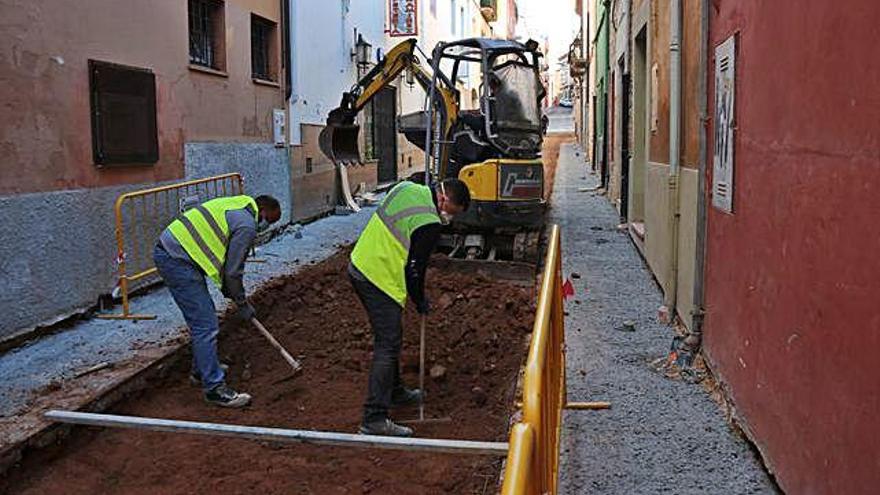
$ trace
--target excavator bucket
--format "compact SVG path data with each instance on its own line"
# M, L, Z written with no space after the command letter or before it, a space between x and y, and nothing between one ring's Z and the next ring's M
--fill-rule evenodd
M358 142L359 131L360 127L354 123L357 112L353 109L355 98L351 93L345 92L342 97L340 106L330 111L327 118L325 127L319 135L319 145L322 152L336 165L351 165L361 163Z
M323 153L332 160L334 164L340 164L347 165L360 163L361 159L359 151L358 139L360 126L355 124L339 123L328 123L319 135L319 145Z

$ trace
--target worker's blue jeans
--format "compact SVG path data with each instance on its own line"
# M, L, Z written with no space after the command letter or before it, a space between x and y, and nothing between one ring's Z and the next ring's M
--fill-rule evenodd
M205 275L191 262L172 257L161 245L156 245L153 255L155 265L185 319L190 331L193 357L193 372L199 376L206 391L224 383L225 376L220 366L217 349L217 338L219 331L219 324L213 301L207 287Z
M350 265L349 270L349 278L367 313L372 329L374 342L373 355L368 384L368 395L365 403L363 420L365 424L385 420L388 416L394 392L404 389L398 368L402 342L402 306L365 278Z

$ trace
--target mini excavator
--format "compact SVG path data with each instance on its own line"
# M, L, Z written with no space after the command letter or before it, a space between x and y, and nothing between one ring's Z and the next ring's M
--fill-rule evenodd
M440 247L454 258L536 262L541 231L544 225L547 203L544 194L544 167L540 156L543 137L541 101L546 94L540 78L540 54L537 43L481 38L471 38L437 45L423 65L416 53L416 41L410 38L397 45L348 91L343 94L340 106L330 112L319 140L322 151L337 165L349 165L361 162L357 116L379 91L395 81L405 71L406 80L417 82L427 94L423 111L398 116L397 131L426 154L426 168L411 179L427 184L450 177L457 177L466 183L471 193L471 207L446 227ZM480 74L479 110L461 110L461 92L456 84L466 64L470 65L468 74Z

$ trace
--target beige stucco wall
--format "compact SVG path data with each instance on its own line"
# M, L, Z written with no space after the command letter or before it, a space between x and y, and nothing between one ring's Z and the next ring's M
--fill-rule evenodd
M646 167L645 182L645 241L645 257L651 269L666 294L671 286L669 278L669 249L670 237L668 219L668 165L649 162Z
M132 1L94 0L63 2L40 0L3 0L0 4L0 97L3 118L0 123L0 195L167 180L183 177L184 143L191 141L270 142L272 138L271 109L284 107L281 88L254 84L251 78L250 12L278 22L280 5L276 0L230 0L225 3L227 77L189 70L187 2L175 0ZM150 69L156 74L159 162L153 165L98 169L93 165L88 64L91 59Z
M665 295L672 289L671 259L671 230L669 214L668 165L650 162L647 167L645 194L646 207L644 255L652 271L663 289ZM676 293L676 303L677 313L685 325L689 326L691 319L690 313L693 308L693 285L694 279L697 192L698 171L693 168L681 168L679 179L679 195L680 219L678 235L678 271Z
M672 248L669 196L669 7L668 2L650 2L643 0L633 2L634 13L633 38L641 27L640 19L647 19L647 57L644 73L636 61L633 66L634 90L640 77L645 79L643 98L634 97L634 120L634 127L645 126L647 137L647 156L643 157L638 134L633 139L634 156L630 187L631 211L636 222L640 202L644 201L644 221L645 227L644 256L669 301L669 292L675 284L676 298L676 312L686 326L690 326L693 301L698 171L698 152L699 134L702 130L698 116L699 56L699 7L696 2L686 0L683 5L683 51L681 165L678 181L679 203L679 220L677 246L677 281L673 284L671 269ZM651 129L652 106L657 109L657 129ZM644 181L640 180L638 169L644 165ZM652 81L653 66L657 66L656 81Z
M698 170L694 168L681 168L679 179L679 205L680 213L678 255L677 313L689 329L692 320L694 275L696 252L696 226L698 194Z
M399 179L404 179L417 172L424 171L425 165L425 155L423 151L407 140L402 134L398 134L398 166L397 170Z

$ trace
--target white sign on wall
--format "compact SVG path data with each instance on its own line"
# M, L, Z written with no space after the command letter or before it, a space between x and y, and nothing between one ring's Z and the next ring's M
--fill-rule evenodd
M399 37L416 36L418 32L417 13L418 9L417 0L389 0L390 25L389 30L389 35L393 37Z
M273 109L273 128L274 142L276 147L283 147L285 144L285 136L286 118L284 109Z
M735 34L716 47L715 52L715 89L714 112L714 139L712 201L713 206L727 213L733 213L734 177L734 150L736 122L735 117L735 53L736 49Z

